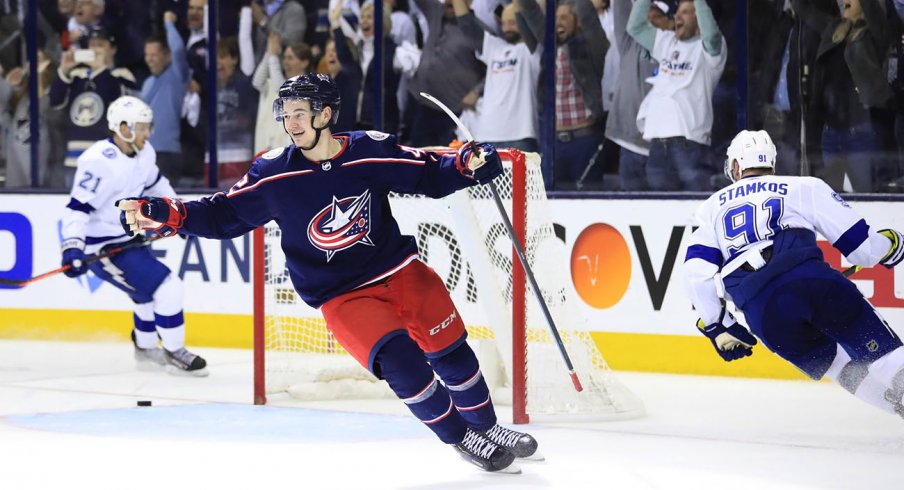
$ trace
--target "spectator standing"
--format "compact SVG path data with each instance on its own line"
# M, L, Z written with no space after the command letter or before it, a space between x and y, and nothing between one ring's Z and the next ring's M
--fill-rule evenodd
M217 133L218 187L228 187L244 175L250 167L253 155L254 124L257 116L259 95L252 85L250 79L238 69L239 59L238 41L232 37L219 39L217 49L217 77L218 81L217 102Z
M305 9L301 4L293 0L253 0L251 4L252 18L255 28L254 34L255 56L255 62L261 61L266 50L269 34L275 31L280 37L280 41L283 46L304 42L307 25L307 21Z
M108 105L118 98L137 88L134 77L128 69L114 67L114 57L117 49L115 38L105 28L94 27L82 37L90 49L81 56L89 55L93 58L85 63L76 63L75 58L75 50L69 50L63 54L56 78L50 88L49 98L51 106L55 109L64 112L67 138L64 172L67 187L71 187L77 164L77 159L83 151L108 134L106 122L104 119Z
M267 52L256 69L252 81L253 87L260 93L255 127L254 154L271 149L288 145L292 142L283 128L275 122L267 109L278 96L278 89L286 79L311 71L313 59L310 47L304 43L299 43L282 48L278 34L272 32L268 39L268 45Z
M86 36L92 27L99 27L104 13L105 5L104 0L76 0L73 15L68 22L68 39L71 44L77 44L84 48L88 48L88 39Z
M604 137L604 129L601 85L604 72L604 62L609 43L590 0L565 0L557 6L556 17L557 50L555 56L555 125L556 141L555 162L544 161L544 179L549 187L552 183L559 188L570 187L581 177ZM544 14L536 0L521 0L522 35L531 51L536 51L543 40L545 31ZM547 95L541 83L537 93L541 108ZM540 80L544 80L546 76L541 68Z
M646 80L654 75L659 66L648 50L637 42L626 30L632 6L632 0L613 0L609 10L612 10L615 45L619 53L619 71L615 84L613 98L606 124L605 136L620 147L618 169L621 191L642 191L648 189L645 172L647 161L650 151L650 143L644 139L636 124L636 116L642 101L652 87ZM647 12L647 19L655 28L663 30L673 30L674 21L667 16L670 6L664 2L658 1L650 5Z
M417 102L411 128L411 145L416 146L445 145L454 138L454 123L442 112L418 95L421 91L429 93L441 101L455 113L461 113L464 106L463 99L472 90L478 91L487 68L475 56L475 52L480 46L482 38L468 38L453 12L452 0L445 0L444 5L435 0L414 0L427 20L429 28L429 35L426 40L417 70L409 85L410 92Z
M646 168L647 182L652 190L678 190L701 191L709 189L711 173L706 164L713 122L712 96L727 59L725 40L719 31L711 11L705 0L680 0L675 17L675 32L658 29L647 21L650 0L638 0L632 8L627 30L638 43L650 51L659 64L659 71L652 88L642 102L637 115L638 128L642 130L644 139L651 142L650 153Z
M357 60L357 47L345 37L341 26L344 4L344 0L338 0L330 11L331 40L327 42L323 63L324 72L334 79L341 97L342 97L344 110L339 112L336 121L332 127L335 132L350 131L354 129L358 111L359 98L364 75L360 64Z
M534 152L539 150L536 136L536 87L540 69L540 49L531 52L523 41L518 30L516 15L518 0L503 8L500 37L477 20L473 12L468 10L464 0L454 0L455 12L466 34L473 37L483 37L478 57L487 66L483 96L477 104L477 119L472 131L478 140L489 143L498 148L517 148L523 151Z
M180 123L183 101L189 84L190 74L184 44L175 26L176 15L168 10L163 16L166 38L152 36L145 42L145 60L151 74L144 82L139 97L152 108L155 120L155 127L150 137L150 142L156 150L158 168L172 182L178 182L182 172L182 155L180 139Z
M792 0L793 8L810 27L822 33L815 64L815 93L826 110L826 119L822 134L822 151L826 174L823 179L836 191L872 192L878 181L873 174L881 168L881 153L890 151L883 143L882 135L894 119L892 110L893 94L888 83L885 60L889 44L885 14L877 0L846 0L844 11L839 15L828 14L814 7L811 0ZM850 187L845 187L845 175L850 180Z
M186 57L191 76L183 104L180 131L180 142L183 162L181 176L176 185L184 187L203 185L204 163L208 143L206 117L208 104L207 89L207 69L209 52L207 41L207 0L189 0L186 13L188 32L185 42Z
M367 1L361 8L359 23L359 29L360 38L357 43L359 59L364 77L356 124L357 129L369 130L375 128L377 116L374 112L374 96L377 80L377 65L372 63L376 47L375 36L375 9L373 1ZM400 80L400 74L394 70L393 63L396 46L391 36L391 14L388 8L383 8L382 70L383 80L382 95L383 123L381 130L386 132L395 133L399 126L399 111L397 101L397 92Z
M31 172L31 155L30 100L28 92L28 66L16 67L5 76L0 66L0 136L0 146L2 153L0 160L6 162L5 187L28 187L32 185ZM38 152L38 185L46 185L48 181L48 163L51 145L48 144L48 122L45 117L39 118L40 144ZM40 113L46 114L49 105L47 91L53 76L50 61L43 52L39 52L38 85Z

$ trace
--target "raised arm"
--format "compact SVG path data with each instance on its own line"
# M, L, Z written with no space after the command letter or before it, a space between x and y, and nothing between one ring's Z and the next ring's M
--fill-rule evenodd
M647 13L651 4L651 0L637 0L632 7L627 26L627 31L634 39L638 43L652 53L654 47L656 35L656 28L651 25L647 20Z
M722 35L719 29L711 9L705 0L694 0L694 3L704 49L710 56L720 56L722 48Z
M543 44L545 37L545 14L537 2L537 0L515 0L516 4L516 16L520 32L524 41L531 52L535 52Z
M492 33L491 30L480 22L469 8L465 0L453 0L452 3L457 20L467 39L473 42L475 50L482 51L483 44L484 32Z
M187 84L190 77L190 72L184 43L178 31L175 26L176 16L173 12L168 11L164 15L164 24L166 32L167 40L172 56L172 66L178 75L180 80Z
M593 64L594 73L602 78L604 71L604 67L606 52L610 48L610 44L607 38L597 15L594 7L590 0L575 0L574 6L577 17L580 21L581 31L586 38L587 46L591 53L590 59Z

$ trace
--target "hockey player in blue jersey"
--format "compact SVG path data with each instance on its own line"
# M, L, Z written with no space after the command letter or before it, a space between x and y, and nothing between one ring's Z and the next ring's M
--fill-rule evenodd
M476 356L467 343L464 324L439 276L419 259L414 237L401 235L387 199L390 191L440 197L493 178L502 172L501 160L492 145L468 144L455 154L439 154L397 145L396 136L374 131L331 134L330 125L336 122L341 102L335 81L323 74L304 74L289 79L280 87L273 114L290 136L294 144L269 151L254 162L249 172L227 192L189 202L167 199L137 199L119 203L125 228L133 232L144 229L222 239L239 236L274 219L279 225L290 277L302 300L321 311L333 336L361 365L386 382L407 407L444 442L453 445L464 459L488 471L516 472L515 457L537 457L537 443L531 436L499 426Z
M766 131L743 131L736 136L727 151L726 173L733 183L712 195L696 212L697 228L688 247L684 268L685 286L701 318L697 326L724 360L730 361L751 355L758 338L770 349L814 379L829 377L857 397L884 410L904 416L904 350L901 340L858 290L856 286L824 261L815 239L818 232L855 265L895 267L904 259L904 237L894 229L875 230L823 181L813 177L774 176L776 150ZM720 280L726 297L742 312L754 336L727 313L717 293Z
M163 196L175 194L172 187L156 166L156 153L149 140L153 118L152 110L137 97L123 96L111 102L106 114L111 137L94 143L79 156L69 201L62 217L62 263L71 267L64 272L68 277L77 277L90 269L95 275L128 294L134 303L134 328L132 334L136 359L140 369L167 368L171 373L207 376L206 361L184 347L185 330L183 311L184 289L180 278L154 257L147 247L132 248L87 266L84 262L85 253L96 253L138 238L132 238L121 230L118 213L113 205L119 200L133 195ZM158 336L163 347L158 347Z

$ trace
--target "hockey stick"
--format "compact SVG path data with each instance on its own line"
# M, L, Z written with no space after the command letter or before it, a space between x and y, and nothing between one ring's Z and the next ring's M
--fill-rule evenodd
M86 266L101 260L115 255L127 250L147 246L152 242L164 236L154 234L151 238L139 241L131 241L121 246L111 248L101 253L88 255L84 257L83 261ZM12 279L0 278L0 286L22 287L65 271L71 269L71 263L58 268L27 279Z
M855 274L864 268L863 266L855 265L844 270L842 273L844 277L848 278L854 274Z
M559 351L564 361L576 391L581 392L583 388L564 345L557 328L532 271L525 254L507 214L494 181L490 180L484 183L489 187L504 224L511 239L514 248L543 313L550 331L556 342ZM450 117L467 139L467 143L474 143L474 138L470 132L453 112L439 100L429 94L421 92L420 95L433 103Z

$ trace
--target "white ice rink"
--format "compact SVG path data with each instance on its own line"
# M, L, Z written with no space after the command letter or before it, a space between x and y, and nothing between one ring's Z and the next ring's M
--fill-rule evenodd
M251 405L251 353L244 350L196 349L209 360L211 376L198 379L135 371L130 344L0 341L0 490L111 489L427 489L436 490L481 489L769 489L904 489L904 421L861 403L833 384L620 373L620 378L646 402L647 414L640 419L570 426L527 426L540 442L546 462L522 464L523 475L487 475L461 461L453 451L438 441L396 401L343 402L330 404L256 407ZM137 400L152 400L153 408L136 408ZM510 419L507 407L501 417Z

